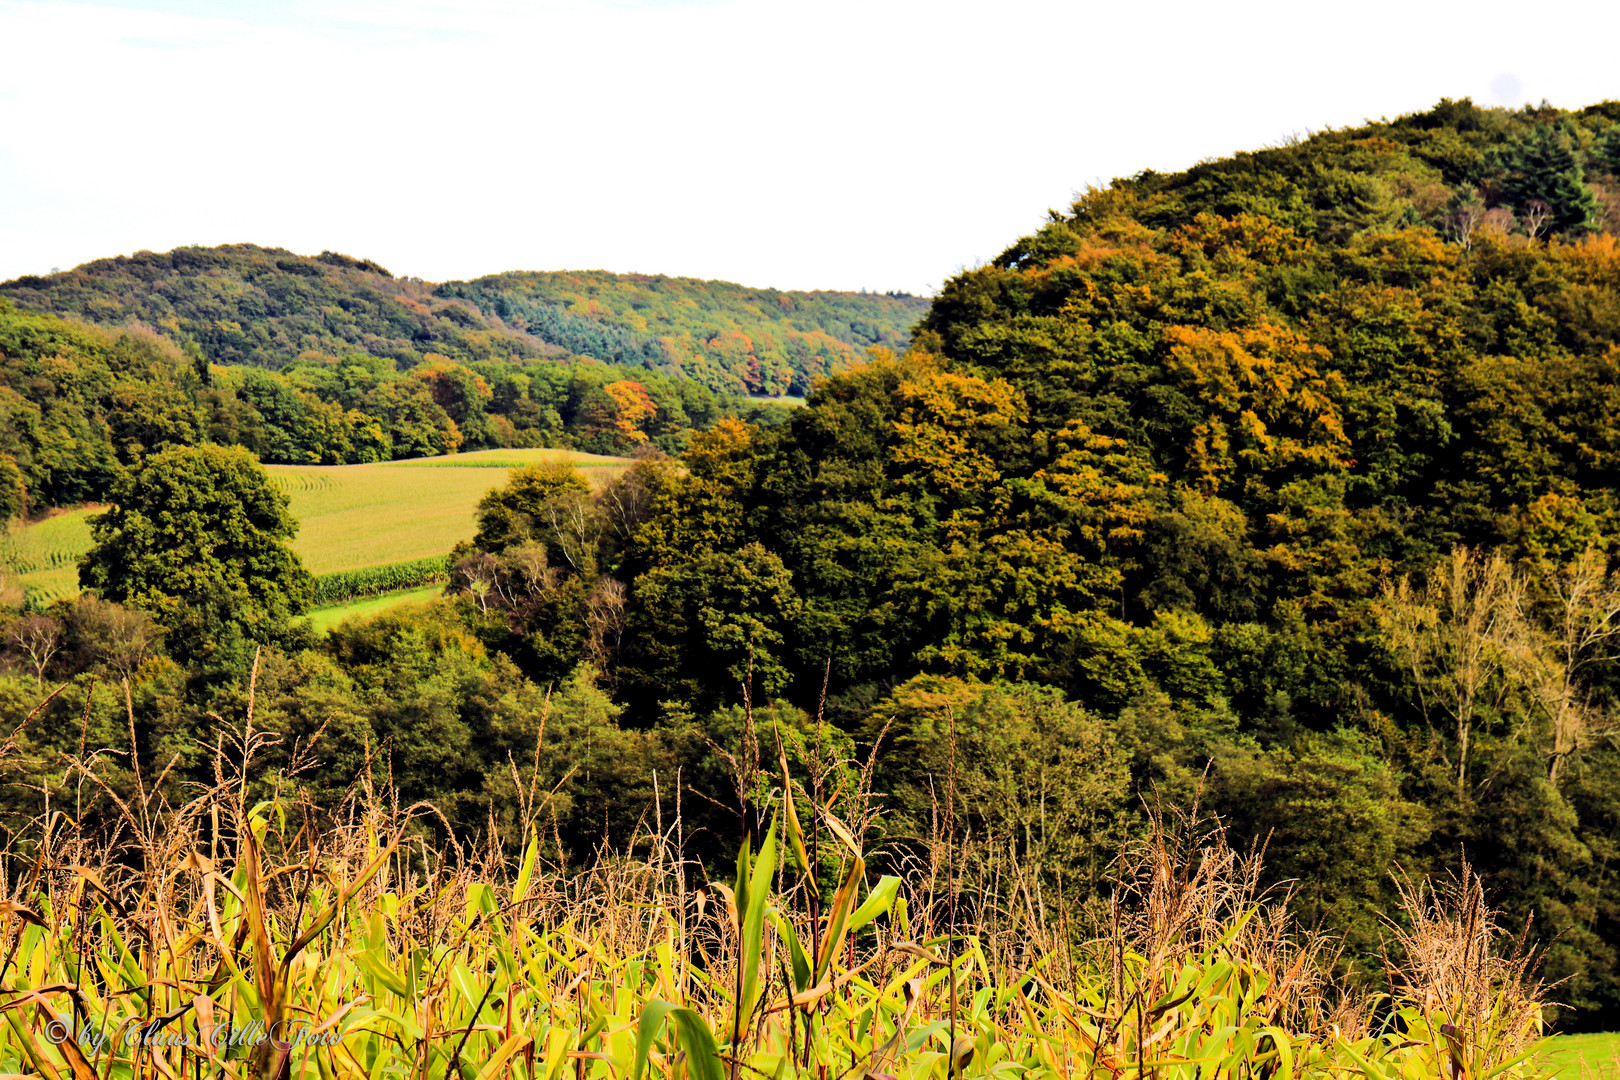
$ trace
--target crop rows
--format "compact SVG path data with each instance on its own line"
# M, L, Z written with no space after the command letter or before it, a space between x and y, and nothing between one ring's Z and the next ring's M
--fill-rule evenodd
M429 585L446 580L449 572L449 556L441 555L413 560L317 575L314 602L318 606L336 604L362 597L371 596Z
M414 468L489 468L510 469L526 467L537 464L537 459L530 457L490 457L464 458L460 456L447 456L427 459L414 459L408 462L397 462L392 464L404 464ZM568 464L580 472L608 469L622 472L627 466L624 460L586 461L569 460Z
M276 471L271 474L272 481L280 491L288 494L297 493L305 493L323 490L332 486L334 481L330 475L314 473L301 468L296 471Z
M0 551L0 563L9 564L16 573L22 574L49 570L76 563L83 553L69 548L62 547L46 550L36 550L26 554L18 553L7 557L6 553Z

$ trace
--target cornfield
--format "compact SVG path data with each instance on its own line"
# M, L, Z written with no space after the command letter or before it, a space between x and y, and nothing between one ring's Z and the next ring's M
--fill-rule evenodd
M446 581L449 573L449 560L447 556L435 556L408 561L332 572L316 576L314 602L317 606L336 604L362 597L409 589Z
M119 823L93 838L60 810L49 810L4 856L11 898L0 903L0 1072L51 1077L465 1077L534 1080L843 1080L1334 1077L1529 1077L1544 1006L1527 960L1497 926L1471 876L1442 885L1412 884L1396 950L1411 966L1391 973L1387 995L1354 994L1332 979L1330 943L1293 929L1281 904L1257 889L1258 860L1232 853L1218 833L1163 822L1117 866L1118 890L1090 940L1033 952L986 947L986 927L959 924L949 851L934 879L872 875L855 831L783 769L757 783L759 832L743 843L735 869L711 881L683 859L680 815L655 806L640 842L573 871L546 854L544 793L518 786L529 839L519 858L431 839L432 808L396 808L366 781L326 824L294 795L249 803L249 769L263 738L252 731L251 708L235 754L219 753L215 784L181 806L145 794L118 800ZM98 786L91 763L73 763L85 786Z

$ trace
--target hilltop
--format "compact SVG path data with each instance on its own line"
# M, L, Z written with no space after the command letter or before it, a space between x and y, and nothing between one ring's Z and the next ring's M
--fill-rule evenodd
M24 308L116 327L134 322L148 326L215 364L280 369L302 358L341 358L356 353L390 360L403 369L435 357L457 362L586 359L695 379L714 391L768 395L803 394L815 378L851 366L870 346L902 347L927 306L926 299L902 294L790 292L684 278L594 271L579 273L510 273L439 285L393 274L374 262L327 251L312 257L249 243L208 248L190 247L96 260L71 270L0 283L0 294Z

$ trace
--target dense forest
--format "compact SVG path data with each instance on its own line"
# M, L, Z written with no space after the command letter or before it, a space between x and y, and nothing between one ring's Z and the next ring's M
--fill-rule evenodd
M714 388L738 392L803 395L819 378L848 367L869 347L903 348L916 321L927 309L927 300L898 293L881 295L829 292L782 292L744 288L726 283L665 276L529 272L504 274L439 286L437 295L470 300L483 312L541 339L602 360L678 372Z
M717 416L672 458L650 453L599 492L562 466L521 469L486 499L442 601L340 626L318 641L282 610L307 586L265 546L286 531L240 452L190 447L209 440L263 449L171 403L208 401L205 370L154 333L83 331L42 315L8 312L6 409L40 428L13 488L97 468L119 506L83 569L99 594L12 619L0 710L14 725L57 685L66 687L19 736L6 800L20 821L42 797L111 814L103 796L67 788L59 758L92 745L141 751L107 760L112 786L203 781L219 717L241 714L254 673L255 723L279 742L261 784L318 812L363 777L394 782L400 800L435 799L453 829L519 847L517 759L542 775L558 859L623 842L671 785L684 794L691 846L718 866L788 771L827 791L876 790L865 837L893 867L927 855L949 776L953 836L972 866L961 905L1084 908L1110 896L1110 861L1156 806L1202 806L1256 846L1306 922L1345 935L1347 969L1372 970L1402 874L1443 874L1469 859L1502 909L1544 947L1568 1028L1620 1027L1620 240L1620 104L1507 111L1447 100L1431 111L1091 190L994 260L949 280L906 345L827 376L777 425ZM478 282L464 288L481 313L543 329L548 297L622 320L613 361L646 365L671 323L627 312L611 283L579 275L509 279L504 309ZM208 553L154 542L205 476L264 507L263 541L197 579ZM42 384L88 403L139 390L152 407L96 406L110 435L81 444L93 407L30 410ZM107 375L83 383L60 349L16 342L49 333L95 338ZM299 394L298 378L343 378L342 366L316 364L277 373ZM263 564L288 587L267 594L242 567ZM448 371L522 362L444 354ZM187 438L152 435L185 420Z
M605 273L512 273L438 285L393 275L373 262L328 252L312 257L245 244L106 258L67 271L0 282L0 296L30 310L56 313L107 326L142 324L215 364L279 370L297 362L330 365L356 353L391 361L400 370L435 361L520 363L532 359L593 360L647 372L684 376L722 394L801 395L819 376L851 366L869 345L900 347L927 306L927 300L903 294L783 291L692 279Z

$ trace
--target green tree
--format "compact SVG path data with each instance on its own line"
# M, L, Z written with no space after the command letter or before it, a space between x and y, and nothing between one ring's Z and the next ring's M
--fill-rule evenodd
M706 709L739 697L745 683L759 700L781 691L789 681L789 661L784 645L789 628L800 615L802 605L793 587L793 577L780 558L758 543L749 543L734 551L704 553L684 562L660 568L641 577L639 587L640 608L634 620L630 678L645 691L700 704Z
M1546 205L1551 215L1551 232L1580 232L1591 227L1596 209L1595 193L1586 185L1583 171L1568 134L1548 125L1538 127L1534 133L1512 148L1507 154L1509 171L1503 186L1507 195L1521 211L1538 202Z
M1620 174L1620 123L1609 126L1593 143L1593 156L1601 169L1613 174Z
M478 530L473 545L492 554L532 540L542 542L553 565L570 567L577 573L594 572L596 539L600 529L599 517L590 496L590 486L570 464L550 463L511 470L507 484L484 495L478 506Z
M244 449L203 446L175 449L152 457L115 487L112 508L91 520L94 545L80 562L80 584L108 599L153 611L169 629L168 645L177 660L229 663L243 652L247 642L271 643L284 635L289 618L307 607L314 581L287 544L297 529L285 496L276 490L258 462Z
M1369 956L1381 943L1382 913L1399 907L1390 875L1391 866L1412 867L1430 832L1431 814L1402 795L1399 772L1380 756L1381 747L1364 735L1343 729L1328 733L1306 733L1288 745L1263 752L1252 746L1229 744L1216 755L1211 777L1213 809L1235 823L1233 842L1265 846L1267 871L1274 880L1299 882L1293 908L1312 923L1328 923L1347 933L1356 951Z
M912 854L941 829L946 792L955 791L951 813L961 847L978 868L1004 870L1001 887L1071 903L1100 893L1113 858L1123 842L1131 802L1126 757L1116 731L1100 717L1067 700L1054 688L1031 683L986 683L952 677L920 675L901 685L875 706L866 719L866 737L877 744L876 788L887 793L882 827L889 842Z
M0 529L13 519L23 514L27 508L27 485L23 474L16 462L10 455L0 453Z

